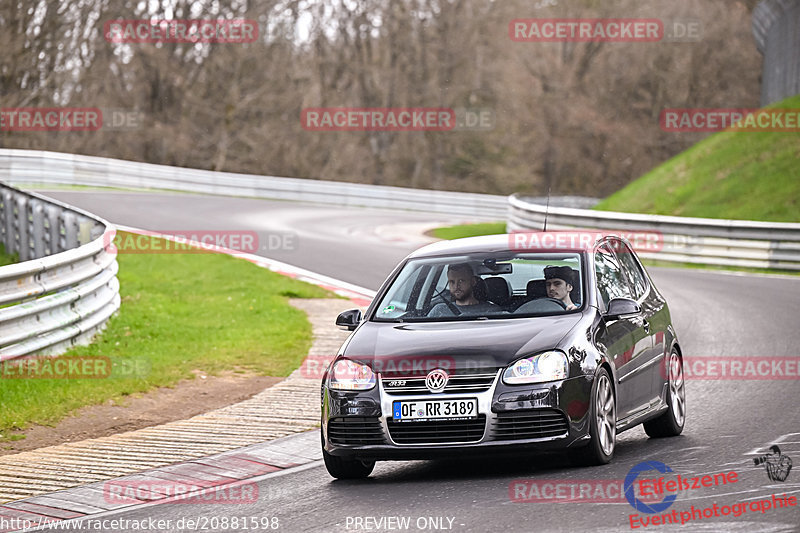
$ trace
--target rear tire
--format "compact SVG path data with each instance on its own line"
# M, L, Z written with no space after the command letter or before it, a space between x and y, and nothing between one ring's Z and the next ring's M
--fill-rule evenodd
M567 452L572 463L578 466L597 466L609 463L613 456L616 436L616 408L614 391L608 372L602 367L594 380L592 391L592 398L590 410L590 440L589 445Z
M375 465L375 461L364 461L356 459L348 459L331 455L323 449L323 457L325 464L327 470L332 477L339 479L362 479L368 477L373 470Z
M643 423L644 430L649 437L656 438L672 437L681 434L685 424L686 409L685 390L685 383L681 359L676 350L671 351L668 367L668 383L666 400L669 408L660 416L652 420Z

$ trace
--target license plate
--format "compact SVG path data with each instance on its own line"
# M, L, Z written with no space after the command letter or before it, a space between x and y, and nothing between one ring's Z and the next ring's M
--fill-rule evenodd
M478 401L474 398L470 399L442 399L399 401L393 401L393 420L398 421L426 420L437 419L463 419L478 418Z

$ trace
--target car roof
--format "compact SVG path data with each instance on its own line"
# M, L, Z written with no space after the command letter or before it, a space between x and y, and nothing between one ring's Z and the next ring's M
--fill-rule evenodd
M442 240L425 246L413 252L409 257L415 258L422 257L428 257L449 254L457 255L467 253L475 253L505 251L510 249L509 234L498 234L494 235L464 238L451 240Z
M526 232L492 235L439 241L423 247L410 254L408 258L415 258L476 253L488 253L514 250L535 253L584 252L591 251L596 243L610 236L606 233L600 240L590 233L591 237L588 241L583 241L566 239L565 246L559 245L550 247L544 246L540 247L530 245L543 237L554 239L561 234L577 234L581 232L573 232L567 231L535 232ZM620 238L615 235L610 238Z

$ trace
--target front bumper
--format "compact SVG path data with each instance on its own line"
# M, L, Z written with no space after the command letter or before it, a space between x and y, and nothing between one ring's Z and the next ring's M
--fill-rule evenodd
M542 384L508 386L500 378L502 369L498 369L489 389L480 392L398 395L387 392L380 378L373 390L360 392L329 390L323 382L322 399L322 429L324 450L335 456L382 460L399 459L422 459L452 456L455 448L460 455L468 453L482 454L515 453L528 450L541 451L558 450L585 445L589 437L589 400L591 392L591 380L584 376ZM392 418L392 402L396 400L419 400L477 398L479 418L465 421L394 422Z

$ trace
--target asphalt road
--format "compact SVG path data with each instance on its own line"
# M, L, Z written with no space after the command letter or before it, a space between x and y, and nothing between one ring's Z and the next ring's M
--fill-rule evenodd
M255 504L238 506L167 504L128 509L102 517L132 520L168 519L173 522L157 529L181 531L179 518L206 519L206 531L246 530L230 527L233 517L246 520L277 517L278 531L631 531L634 508L626 502L576 501L565 503L514 502L512 496L533 494L520 491L518 480L536 480L542 488L548 480L570 483L605 480L621 482L633 466L648 459L663 462L681 475L690 477L736 470L738 480L724 486L682 491L668 513L719 506L748 502L745 514L696 519L685 525L692 531L800 531L800 506L754 511L748 504L776 494L800 497L800 471L791 473L785 482L769 481L763 467L755 467L752 459L776 442L796 464L800 462L800 380L687 380L688 417L682 437L650 441L640 427L619 435L613 463L600 468L572 468L558 457L433 461L379 463L369 480L356 482L332 481L321 464L258 481L262 498ZM398 231L387 243L382 227L394 224L417 224L445 219L438 215L313 206L284 202L203 196L109 192L58 191L46 194L92 211L116 223L156 230L253 230L265 235L292 231L297 238L294 249L262 250L260 254L375 290L403 255L420 245L419 241ZM693 270L653 268L649 271L669 302L679 339L687 356L800 356L800 279L716 273ZM676 525L649 525L648 531L675 531ZM135 530L130 523L118 527L122 531Z
M380 235L382 228L402 224L458 223L465 218L408 211L392 211L358 208L346 208L257 199L197 195L125 192L41 191L47 195L90 211L114 223L167 233L187 230L210 233L215 231L236 232L249 231L258 233L258 250L252 252L364 287L376 289L395 265L412 250L425 243L411 233L393 228L388 240Z

